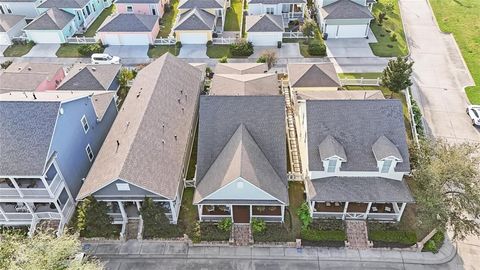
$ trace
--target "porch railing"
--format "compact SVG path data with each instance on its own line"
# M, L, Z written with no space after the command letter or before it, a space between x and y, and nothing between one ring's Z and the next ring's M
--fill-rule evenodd
M116 224L122 224L124 221L121 213L107 213L109 217L110 216L113 220L113 223Z
M61 217L60 213L50 212L39 212L34 214L40 219L61 219Z
M228 38L221 37L217 38L213 38L212 41L213 44L231 44L236 42L237 40L237 38L232 37Z
M299 39L300 38L305 38L305 37L302 32L284 32L283 34L283 38L293 38L291 39L295 38Z
M202 215L201 218L202 221L211 221L209 222L221 221L222 219L232 217L229 215Z
M67 43L78 44L93 44L98 42L98 41L96 37L69 37L71 38L67 38Z
M169 38L156 38L154 41L154 45L175 45L176 43L176 42L175 38L171 37L167 37Z
M372 79L366 79L362 77L363 78L357 79L340 79L342 86L349 85L356 85L375 86L379 86L381 82L381 80L380 78Z
M302 18L303 16L303 12L290 12L286 13L282 13L282 17L285 19L295 19Z
M269 216L261 215L252 215L251 218L255 218L263 220L266 222L281 222L282 220L282 216L277 216L267 215Z
M0 222L13 221L19 222L20 221L31 222L32 218L32 214L30 213L12 213L6 212L4 218L4 215L0 214Z

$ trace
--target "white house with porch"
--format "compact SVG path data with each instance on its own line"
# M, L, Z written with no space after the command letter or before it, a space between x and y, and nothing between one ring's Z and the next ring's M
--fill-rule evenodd
M250 223L253 218L263 219L267 222L284 222L285 208L288 204L288 189L286 163L285 124L285 117L284 100L282 96L201 96L200 101L198 148L197 157L197 178L193 204L197 206L200 221L206 221L217 222L225 218L231 218L235 224Z
M409 155L401 101L395 100L299 100L298 109L300 126L299 139L301 143L300 149L307 168L306 193L312 217L317 218L358 219L369 219L383 221L400 221L407 204L414 201L404 177L410 172Z
M203 72L183 61L167 53L141 70L138 74L104 143L93 165L77 198L81 200L89 196L105 202L110 206L110 215L114 224L122 224L121 236L125 235L128 222L139 231L131 231L126 234L142 236L142 217L140 211L143 200L147 197L151 198L158 206L163 208L166 215L173 224L177 223L188 165L192 148L194 131L196 126L198 101L201 89L203 89Z
M289 21L299 20L302 21L304 17L307 1L305 0L249 0L248 3L248 15L261 15L266 14L277 15L281 15L284 21L287 26Z

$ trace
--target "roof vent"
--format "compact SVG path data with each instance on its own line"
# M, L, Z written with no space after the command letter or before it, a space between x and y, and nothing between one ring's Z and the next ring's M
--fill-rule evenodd
M165 140L162 140L162 144L165 144Z
M117 154L120 144L119 140L116 140L117 145L116 152Z
M37 99L37 98L35 94L36 93L32 93L34 101L35 100Z
M177 135L174 135L174 138L176 142L177 140Z
M178 98L177 100L180 105L181 101L180 98L179 100Z
M139 91L136 97L139 98L141 93L141 91Z
M30 67L28 67L27 70L30 71L33 69Z
M182 113L184 113L184 108L182 106Z
M96 67L92 67L92 71L96 71Z

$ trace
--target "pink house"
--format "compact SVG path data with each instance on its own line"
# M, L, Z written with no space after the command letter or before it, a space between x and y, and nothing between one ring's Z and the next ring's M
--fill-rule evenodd
M131 13L135 14L154 15L162 17L164 13L164 6L169 3L169 0L117 0L115 3L116 9L118 13Z
M159 24L159 16L155 15L149 15L129 13L121 13L107 19L99 29L97 32L97 37L101 40L104 45L147 45L154 44L155 39L160 29Z
M59 64L45 63L35 63L24 62L20 63L12 63L0 76L0 93L15 91L40 91L55 90L65 76L63 65Z

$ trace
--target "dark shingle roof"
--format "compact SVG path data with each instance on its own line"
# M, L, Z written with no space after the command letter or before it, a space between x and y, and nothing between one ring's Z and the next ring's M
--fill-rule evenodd
M414 200L406 183L402 180L398 180L376 177L328 177L326 178L314 179L307 181L309 195L310 199L318 201L330 201L353 202L413 202Z
M212 30L215 25L215 17L214 15L203 10L197 8L193 8L187 12L183 13L178 19L175 26L174 25L174 30Z
M307 3L307 1L305 0L251 0L247 3L250 4L280 4L285 3L283 4L294 3Z
M8 14L9 15L0 14L0 32L5 32L9 31L9 30L20 22L25 20L25 16L16 15L12 15Z
M48 157L48 153L53 134L58 112L61 102L16 101L0 101L0 175L11 176L38 176L43 174L45 165Z
M199 96L203 78L201 71L185 62L167 53L139 71L127 96L113 124L79 193L78 198L82 199L115 180L122 179L137 186L170 199L175 198L185 167L185 157L190 150L188 145L191 131L195 124Z
M333 63L328 62L324 63L305 63L287 64L289 82L292 87L340 87L341 84L335 69Z
M48 0L38 6L40 8L82 8L90 2L90 0Z
M374 19L369 9L366 7L349 0L340 0L325 6L320 9L320 11L324 19Z
M99 28L98 32L151 32L154 27L158 22L159 17L155 15L133 14L119 14L104 22L104 24Z
M179 5L178 9L190 9L197 8L202 9L223 8L225 0L182 0Z
M279 96L202 96L200 100L199 127L197 161L197 186L201 186L203 181L209 181L206 177L207 173L226 146L231 138L242 124L246 129L258 148L282 181L267 188L276 189L269 194L288 194L282 192L287 190L287 185L285 121L285 117L284 98ZM208 194L196 194L198 200ZM287 198L278 198L281 200L288 201L288 195L276 195L279 196L287 196ZM265 179L265 184L274 182ZM259 173L259 176L265 172Z
M63 80L59 87L56 88L59 90L109 90L110 86L115 79L120 70L121 65L95 65L75 64L71 69Z
M74 15L67 12L54 7L49 9L49 10L41 15L35 19L24 28L24 30L61 30L72 21L74 20Z
M323 165L317 148L328 135L332 136L344 147L346 155L348 161L341 165L341 171L378 171L377 162L372 147L381 136L388 138L400 151L403 162L399 162L396 166L395 171L402 172L409 172L410 168L409 157L402 105L399 100L306 100L306 114L308 131L308 158L310 171L323 171Z
M284 32L283 20L282 15L277 15L265 14L263 15L256 15L246 16L246 32Z
M343 147L335 138L330 135L328 135L320 144L318 148L319 148L319 153L321 157L322 161L323 160L336 156L346 161L347 161L347 157L345 153L345 151Z
M394 157L402 161L402 157L398 149L389 139L384 136L380 136L377 141L373 144L372 149L375 156L378 161L388 157Z

